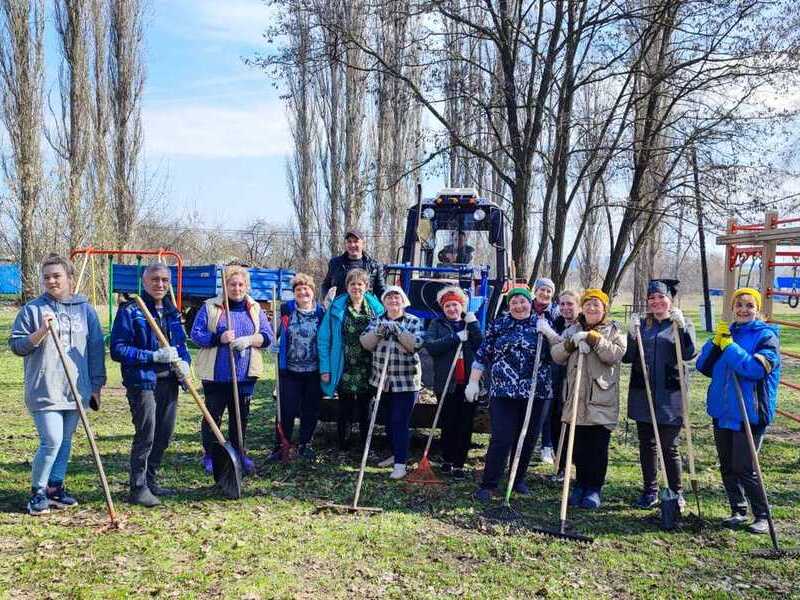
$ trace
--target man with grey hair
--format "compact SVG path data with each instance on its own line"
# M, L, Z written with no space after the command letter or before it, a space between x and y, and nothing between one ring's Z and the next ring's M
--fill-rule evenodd
M169 342L169 346L160 349L158 340L144 315L135 302L126 302L120 306L112 327L110 349L111 358L120 363L123 383L125 387L135 431L131 450L129 503L150 507L160 504L158 496L170 495L172 491L161 487L155 478L174 429L177 411L178 383L189 375L190 356L186 347L186 337L178 310L169 296L171 274L168 265L159 262L148 265L142 276L143 290L141 296Z

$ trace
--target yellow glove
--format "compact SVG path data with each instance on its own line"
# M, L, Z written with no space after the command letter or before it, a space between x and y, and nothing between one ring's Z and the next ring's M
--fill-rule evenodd
M729 326L727 322L723 321L718 321L715 330L715 335L712 342L723 350L730 344L732 340Z

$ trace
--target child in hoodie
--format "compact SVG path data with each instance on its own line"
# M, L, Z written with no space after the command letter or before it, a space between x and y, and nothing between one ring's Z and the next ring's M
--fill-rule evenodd
M41 265L42 281L45 293L22 307L15 320L9 342L12 352L23 357L26 407L32 416L40 441L32 462L32 495L27 505L29 515L48 514L50 507L63 508L77 506L78 502L68 494L64 484L73 436L79 417L76 400L97 410L99 406L101 390L106 381L103 335L96 312L84 296L73 295L74 268L71 262L56 254L49 254ZM72 397L68 381L56 347L48 329L50 322L57 333L63 348L67 364L75 381L79 398Z

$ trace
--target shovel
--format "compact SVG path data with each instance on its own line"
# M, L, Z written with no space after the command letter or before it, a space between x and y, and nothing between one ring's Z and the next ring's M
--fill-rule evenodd
M226 442L219 428L189 378L185 378L182 382L195 401L218 443L211 447L214 480L228 499L237 499L241 497L242 479L242 471L240 459L237 451L230 443ZM161 347L167 347L169 343L141 297L135 294L130 295L143 313L148 323L155 334Z
M76 406L87 437L103 490L110 522L109 527L116 529L120 528L120 523L116 515L108 483L90 424L79 396L73 376L69 369L59 335L54 329L51 322L48 322L48 329L55 347L56 347L72 395L75 400Z
M636 338L642 370L651 421L657 448L657 457L664 484L659 493L661 524L661 528L665 530L674 530L677 526L677 521L680 514L679 503L679 496L669 488L664 458L656 416L653 397L651 391L649 376L641 337L640 322L635 323Z
M537 344L531 384L524 417L508 478L508 482L502 506L487 510L485 516L489 519L504 522L510 522L522 518L521 514L510 506L510 500L523 447L528 430L537 385L543 339L542 333L537 333Z
M689 417L688 392L687 388L685 367L683 359L682 344L679 326L673 321L672 327L676 353L677 364L682 402L682 410L683 422L686 434L687 448L690 477L690 484L697 503L697 516L702 524L702 516L698 489L699 487L695 469L695 458L692 437L692 432Z
M433 421L427 439L425 448L421 459L417 468L405 478L407 483L416 484L443 485L443 483L432 470L428 457L434 433L436 429L454 370L459 357L462 351L463 342L459 342L449 369L447 377L437 407Z
M391 354L391 347L386 355L379 380L379 385L373 405L365 444L352 505L344 505L331 503L327 503L316 507L315 512L321 512L356 513L360 512L371 513L378 513L383 511L383 508L373 507L364 507L358 506L367 461L374 428L379 408L379 404L385 383Z
M740 413L745 433L747 437L752 461L766 508L766 515L769 527L769 532L773 547L765 550L757 550L752 553L756 556L771 559L790 558L797 558L800 554L800 548L780 548L767 496L766 489L754 440L740 383L736 374L731 373L737 395Z

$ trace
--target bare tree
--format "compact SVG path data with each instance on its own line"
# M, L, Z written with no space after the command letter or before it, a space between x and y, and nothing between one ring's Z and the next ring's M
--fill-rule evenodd
M143 8L141 0L111 0L109 16L110 30L109 77L112 148L111 167L113 175L112 197L116 218L116 232L120 245L124 247L131 238L139 199L138 183L140 154L142 144L141 99L145 77L143 61Z
M1 0L0 7L2 34L0 41L0 93L2 97L2 120L7 130L11 149L10 156L3 156L2 163L7 184L11 193L16 199L15 206L18 217L19 257L22 280L22 294L24 301L34 297L38 290L35 253L35 213L40 201L43 185L41 149L44 53L43 49L44 9L42 0Z

